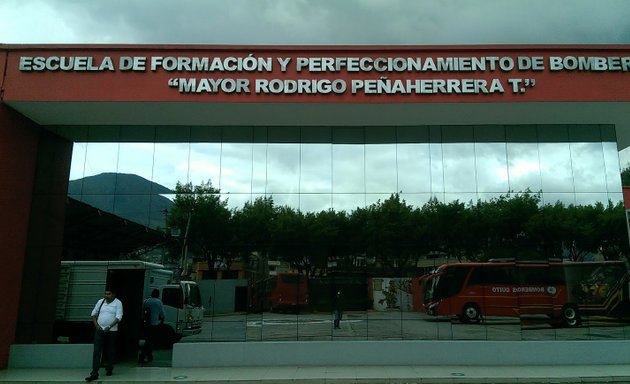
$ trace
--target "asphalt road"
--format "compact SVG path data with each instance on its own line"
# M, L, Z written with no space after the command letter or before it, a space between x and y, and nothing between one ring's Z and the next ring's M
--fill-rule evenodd
M583 340L606 339L630 339L630 322L599 318L585 319L582 325L574 328L556 328L550 325L544 317L516 318L488 318L477 324L462 324L457 319L435 318L422 313L393 311L389 312L366 311L368 312L348 312L344 314L340 329L333 329L332 314L321 313L286 314L282 313L232 314L205 318L202 334L184 338L181 342L218 341L262 341L295 340L300 341L323 340L506 340Z
M332 314L322 313L287 314L283 313L231 314L206 317L200 334L183 338L179 343L245 341L249 342L264 341L362 340L535 340L599 340L630 339L630 322L622 322L612 319L593 318L584 320L582 325L574 328L553 328L543 317L522 319L516 318L487 318L484 322L477 324L462 324L458 320L445 318L434 318L423 313L411 312L384 312L369 311L365 312L346 312L341 323L341 329L333 329ZM154 351L155 360L147 366L160 367L171 367L172 349L163 349ZM137 365L135 359L123 363L129 365Z

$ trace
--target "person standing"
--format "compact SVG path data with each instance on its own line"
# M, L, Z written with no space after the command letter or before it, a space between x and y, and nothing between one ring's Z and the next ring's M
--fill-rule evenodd
M340 322L342 318L343 314L343 300L342 293L341 291L337 291L333 299L333 305L334 325L334 329L340 329Z
M138 361L141 365L145 363L145 358L150 363L153 359L153 352L158 334L158 325L164 321L165 314L162 301L159 298L159 289L153 289L150 298L146 299L143 304L143 312L148 313L147 323L145 325L145 341L141 348L141 349Z
M113 368L115 356L116 341L118 330L118 323L122 320L123 312L123 307L122 302L115 297L115 293L113 289L109 288L104 292L104 298L98 300L91 314L92 321L95 328L92 370L90 375L84 379L89 382L98 379L101 363L101 359L105 360L106 375L111 376L113 372Z

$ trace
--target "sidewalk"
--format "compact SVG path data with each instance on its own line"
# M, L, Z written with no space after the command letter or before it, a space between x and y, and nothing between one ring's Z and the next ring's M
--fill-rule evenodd
M530 366L357 366L301 367L249 367L227 368L188 368L136 367L123 365L115 367L114 376L106 377L103 370L100 379L94 382L163 383L186 382L220 384L271 383L346 384L364 384L465 383L522 383L630 383L630 365ZM84 369L10 369L0 371L0 383L46 383L50 382L85 383L84 378L90 373Z

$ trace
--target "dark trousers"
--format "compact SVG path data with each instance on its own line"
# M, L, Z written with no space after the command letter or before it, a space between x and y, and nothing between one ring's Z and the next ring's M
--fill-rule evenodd
M153 360L153 349L154 349L158 332L158 325L150 325L144 330L145 334L145 341L142 347L140 352L139 361L144 361L145 358L148 358L149 362Z
M333 314L334 312L334 328L340 328L340 320L341 320L343 315L343 311L339 309L334 309Z
M101 365L101 359L103 359L105 363L106 371L111 372L113 369L115 355L117 332L115 331L110 331L106 332L102 330L95 331L94 341L94 345L92 367L92 374L98 375L98 372Z

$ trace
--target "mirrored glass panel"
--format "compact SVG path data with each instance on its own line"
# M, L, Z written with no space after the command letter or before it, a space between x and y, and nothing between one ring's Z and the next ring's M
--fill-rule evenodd
M300 144L279 144L269 143L267 150L267 176L266 193L270 194L285 193L298 193L300 180ZM298 207L298 199L296 198L293 206Z
M211 182L214 188L219 188L221 168L221 143L191 143L187 174L186 180L194 185L199 185L203 183Z
M332 209L332 194L315 194L301 193L299 196L300 200L299 207L300 211L305 213L310 212L315 212L326 211Z
M300 193L332 193L332 144L301 144L300 179Z
M117 172L118 168L118 155L119 143L88 143L86 150L84 173L84 177L96 175L103 173Z
M250 143L223 143L221 153L221 178L219 186L222 193L245 194L251 193L252 189L252 177L253 167L252 157L253 145Z
M349 213L358 208L363 208L367 205L365 201L366 197L364 193L358 194L350 194L336 193L332 195L332 208L336 211L345 211Z
M188 181L188 168L190 153L190 143L155 143L153 162L153 181L173 191L175 190L177 182L184 184Z
M575 192L602 192L607 190L604 157L602 143L570 143Z
M507 161L507 152L505 143L476 143L475 148L477 187L478 192L500 192L507 193L509 189Z
M85 166L88 143L74 143L73 147L73 151L70 170L69 180L76 180L81 178L85 176Z
M371 144L365 146L365 189L367 193L393 193L397 191L397 175L396 168L397 164L396 157L396 144Z
M252 193L264 194L266 190L267 178L267 155L268 145L265 143L254 143L252 150Z
M617 192L622 190L621 179L621 168L619 162L619 155L616 143L605 142L602 143L604 154L605 172L606 178L607 188L609 192Z
M398 191L404 193L408 193L431 192L431 159L429 149L429 144L423 143L419 144L411 143L397 144L397 161L396 166L398 178Z
M444 187L446 192L476 192L477 188L476 177L474 143L449 143L443 145L443 159Z
M154 164L154 143L120 143L118 151L118 167L117 172L120 173L139 176L149 181L153 180ZM137 191L135 192L149 193L150 189L145 191Z
M509 188L512 192L522 192L529 190L533 192L537 192L541 190L541 179L539 157L538 148L538 144L532 143L507 143Z
M345 145L341 144L333 146L332 158L333 184L333 193L365 193L365 166L364 145ZM364 204L364 197L362 199Z
M571 152L568 143L540 143L539 147L540 167L542 183L542 188L544 192L559 192L563 193L574 192L574 188L573 171L571 161Z
M526 189L540 195L540 206L561 203L564 207L624 202L616 143L595 141L593 125L574 132L571 125L506 127L500 126L472 127L425 127L421 130L383 127L329 127L295 131L289 127L237 127L209 129L198 127L191 133L158 129L156 135L166 139L155 143L137 141L138 130L124 134L120 143L75 143L70 172L69 194L105 212L110 212L150 228L163 228L176 196L173 191L177 182L197 185L210 180L233 215L257 198L272 198L277 213L289 209L301 212L292 227L297 240L275 233L273 246L264 239L271 235L250 221L239 235L244 240L236 252L226 253L214 268L199 267L196 277L200 279L205 313L203 333L185 341L352 340L555 340L630 337L622 326L585 318L581 327L552 327L547 316L536 318L514 312L472 321L463 317L464 309L453 304L444 315L435 317L423 312L423 294L436 287L419 285L418 277L448 262L463 261L470 255L482 260L515 251L511 238L522 238L503 227L499 238L490 228L492 220L482 221L484 212L494 212L493 201L507 202ZM306 259L309 263L309 308L272 308L269 297L252 298L249 283L261 276L269 277L297 269ZM401 233L379 230L388 224L378 211L393 193L399 193L402 204L411 206L410 223L395 222ZM183 250L180 236L162 252L131 255L149 260L179 263ZM340 328L335 329L333 293L341 289L347 293ZM189 250L191 272L207 260L192 244ZM519 308L526 296L515 294L503 308ZM456 229L462 228L484 240L472 244ZM82 178L107 173L98 187ZM554 245L568 256L570 239ZM462 225L457 220L479 206L485 209L467 217ZM486 294L477 303L485 309L492 304ZM532 250L519 244L516 248L520 256ZM228 260L238 254L247 258ZM440 221L440 214L452 215ZM131 179L147 182L130 183ZM103 141L103 130L97 140Z
M444 165L442 145L440 144L429 144L430 162L430 192L436 195L443 194L445 190L444 177Z

